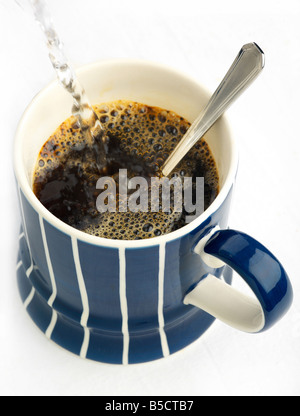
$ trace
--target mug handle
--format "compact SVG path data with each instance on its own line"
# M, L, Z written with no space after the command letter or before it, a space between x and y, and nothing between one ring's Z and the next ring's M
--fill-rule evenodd
M213 231L195 246L195 251L209 267L218 268L227 265L237 272L251 288L255 297L247 296L213 275L209 274L204 278L185 296L184 301L185 305L193 305L205 311L216 318L235 328L248 333L257 333L267 330L283 317L290 307L293 299L293 290L289 279L283 267L273 254L260 243L248 235L238 231L229 229Z

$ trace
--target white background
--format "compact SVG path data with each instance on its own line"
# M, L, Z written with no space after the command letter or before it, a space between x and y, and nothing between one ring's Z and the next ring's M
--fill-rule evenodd
M47 0L71 61L77 66L105 58L131 57L157 61L181 70L195 78L213 92L219 83L243 44L256 41L266 53L266 67L262 75L228 112L229 120L240 149L240 167L230 221L231 227L248 233L259 240L276 254L285 267L293 283L295 295L294 305L286 317L268 332L258 335L250 335L239 332L218 322L200 339L185 350L166 359L148 364L124 367L105 365L80 359L51 342L36 328L23 308L17 289L15 268L20 220L12 166L12 145L17 124L25 108L36 93L55 77L49 61L39 28L12 0L0 0L0 71L1 157L0 252L2 269L0 283L0 395L93 395L97 396L132 395L214 396L221 395L300 395L300 281L299 258L300 240L299 167L300 163L299 108L300 53L299 44L300 0L253 0L249 2L238 0L147 0Z

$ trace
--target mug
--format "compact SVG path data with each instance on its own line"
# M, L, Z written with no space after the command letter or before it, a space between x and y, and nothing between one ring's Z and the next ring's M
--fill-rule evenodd
M195 220L174 232L151 239L132 241L114 240L91 236L69 226L55 217L41 204L32 191L32 181L35 164L41 147L61 123L71 115L72 99L57 82L53 82L35 97L20 121L15 138L14 165L22 217L17 272L19 293L27 311L34 322L47 337L67 350L82 357L100 362L116 364L132 364L146 362L166 357L184 348L199 338L212 324L216 318L242 331L256 333L268 329L286 313L292 302L292 289L288 276L279 261L261 244L246 234L228 228L228 218L238 164L237 147L224 116L220 118L205 136L216 162L220 179L220 193L209 208ZM208 101L210 95L195 81L173 69L151 62L125 59L99 62L79 69L77 74L93 105L120 99L130 100L171 110L193 122ZM230 286L232 270L236 271L252 289L254 296L246 296Z

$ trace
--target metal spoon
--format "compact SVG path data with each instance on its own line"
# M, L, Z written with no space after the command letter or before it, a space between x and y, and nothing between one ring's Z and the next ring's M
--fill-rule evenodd
M188 152L203 136L229 107L250 85L257 77L264 67L265 63L264 53L255 42L244 45L221 83L211 98L207 105L195 121L166 161L162 169L163 176L168 176Z

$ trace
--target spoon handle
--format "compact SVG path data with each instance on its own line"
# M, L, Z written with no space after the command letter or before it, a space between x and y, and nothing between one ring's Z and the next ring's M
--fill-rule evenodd
M249 86L257 77L264 67L265 61L263 52L257 44L253 43L244 45L226 75L206 106L195 121L164 164L162 171L164 176L168 176L177 165L198 140L200 140L203 136L225 111Z

